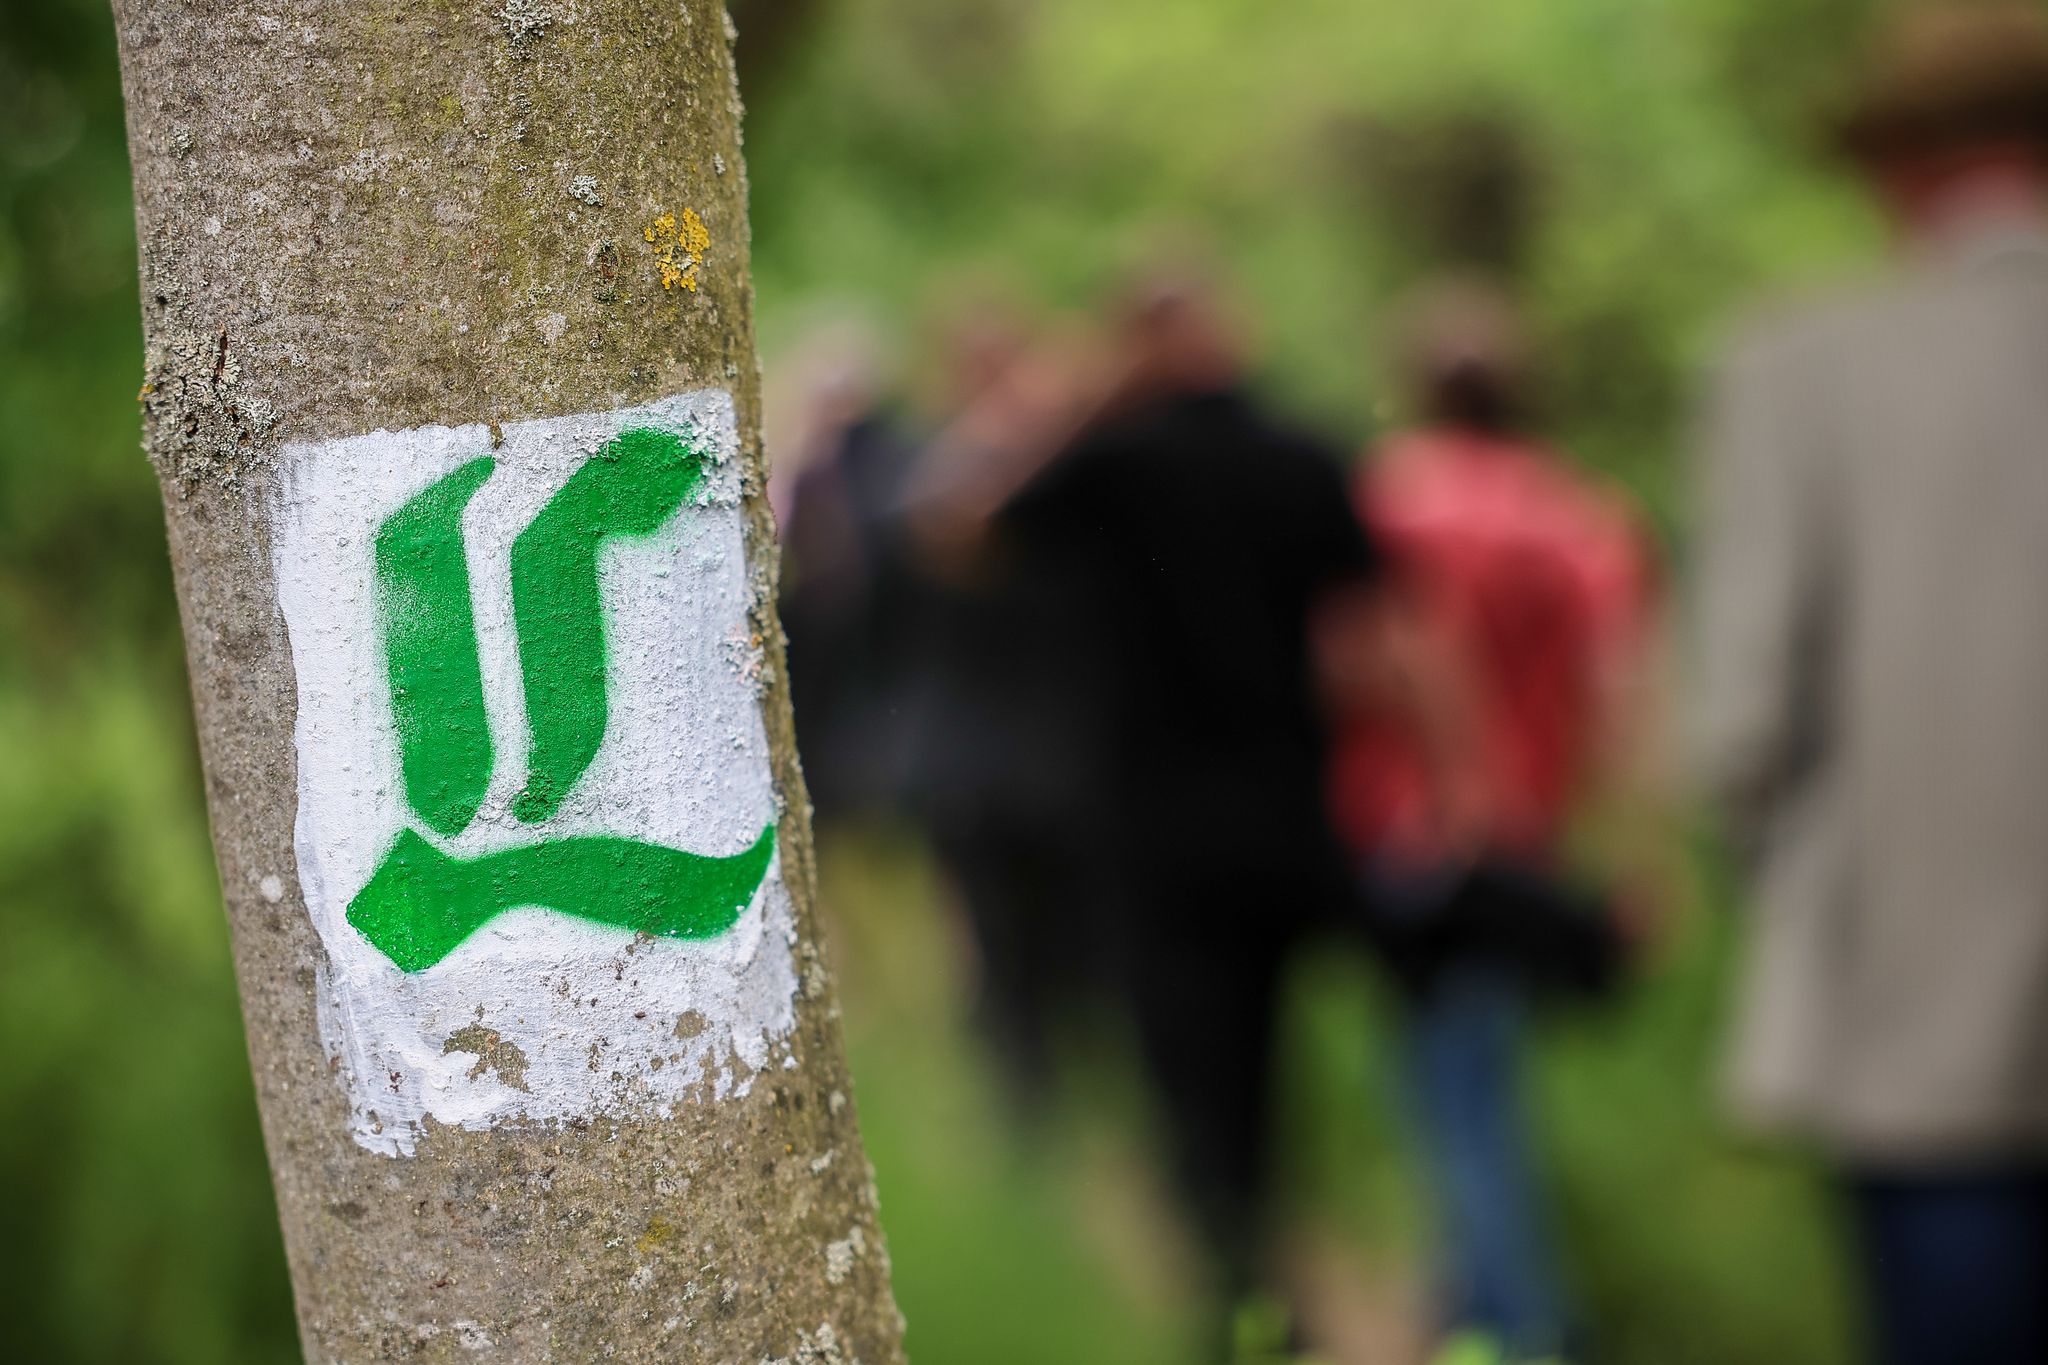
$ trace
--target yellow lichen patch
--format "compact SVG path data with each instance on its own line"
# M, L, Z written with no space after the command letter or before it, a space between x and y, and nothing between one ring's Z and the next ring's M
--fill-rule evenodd
M673 1239L676 1230L673 1224L663 1216L656 1214L650 1220L645 1231L635 1244L635 1250L644 1257Z
M699 288L698 270L710 245L710 235L700 216L692 208L684 207L679 215L664 212L642 233L646 242L654 246L654 257L664 291L680 287L693 293Z

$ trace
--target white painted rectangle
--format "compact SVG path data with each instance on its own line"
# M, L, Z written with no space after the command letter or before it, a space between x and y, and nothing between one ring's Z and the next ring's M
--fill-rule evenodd
M408 827L450 857L467 859L544 840L603 835L718 857L744 850L778 814L759 693L760 643L752 635L734 414L730 394L706 389L623 411L513 423L498 431L479 425L384 432L284 448L273 523L273 562L297 680L297 880L329 957L320 987L322 1032L350 1098L355 1140L387 1155L409 1154L435 1124L481 1129L513 1121L561 1122L630 1111L669 1113L676 1105L744 1092L754 1072L788 1062L786 1037L794 1022L793 914L777 854L737 924L710 939L661 938L528 905L496 916L433 966L406 972L351 924L348 909ZM523 824L510 809L524 782L529 738L509 571L514 540L566 481L623 430L672 431L706 454L704 483L658 532L605 542L597 565L607 648L608 719L597 754L557 811L539 824ZM497 463L462 513L461 526L493 754L488 787L472 823L451 837L427 830L408 803L386 658L376 554L377 528L424 489L482 455Z

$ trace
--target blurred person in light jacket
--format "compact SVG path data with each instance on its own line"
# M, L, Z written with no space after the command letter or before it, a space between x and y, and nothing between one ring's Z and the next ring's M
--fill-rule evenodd
M1745 1119L1820 1141L1842 1168L1867 1282L1877 1356L1888 1365L1983 1365L2048 1361L2048 595L2048 17L2031 5L1908 8L1882 31L1856 101L1838 128L1841 144L1896 228L1900 251L1892 277L1859 293L1782 314L1734 349L1708 405L1698 572L1695 746L1753 876L1757 914L1732 1063L1732 1096Z

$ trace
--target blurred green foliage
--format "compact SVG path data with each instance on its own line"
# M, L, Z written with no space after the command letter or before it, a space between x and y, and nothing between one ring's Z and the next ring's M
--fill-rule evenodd
M908 330L964 278L993 276L1059 309L1080 305L1163 228L1194 229L1215 248L1259 328L1271 382L1294 403L1354 440L1385 418L1384 349L1392 303L1421 272L1479 263L1509 272L1536 313L1559 438L1642 493L1673 532L1683 528L1675 458L1688 379L1739 300L1874 252L1878 235L1851 192L1812 152L1811 117L1869 0L1294 0L824 0L791 9L749 92L758 298L770 358L820 297L857 300ZM118 80L110 23L99 0L33 0L0 8L0 1038L0 1168L6 1192L0 1358L27 1362L288 1361L296 1351L209 851L155 489L136 444L140 341ZM1112 1047L1031 1144L1011 1124L963 1027L958 956L919 858L885 839L828 845L825 865L848 981L850 1038L914 1351L926 1365L1183 1360L1186 1278L1134 1130L1144 1124ZM1567 1023L1544 1040L1537 1089L1579 1277L1611 1359L1660 1365L1829 1364L1847 1359L1843 1293L1821 1188L1795 1165L1735 1150L1716 1131L1707 1090L1732 928L1696 921L1667 972L1613 1019ZM1290 1034L1290 1189L1317 1221L1416 1278L1423 1233L1390 1104L1383 1024L1361 965L1333 961L1307 974Z
M991 276L1057 306L1080 305L1163 234L1194 232L1224 263L1260 332L1274 383L1341 433L1363 435L1384 410L1380 379L1392 307L1421 274L1447 266L1506 265L1538 318L1558 431L1582 456L1630 481L1662 511L1672 511L1668 459L1685 381L1732 301L1871 249L1877 238L1858 201L1815 155L1814 120L1869 0L1773 5L1766 0L1434 0L1297 0L1281 10L1249 0L1101 4L1081 0L842 0L756 97L748 132L765 349L772 357L799 300L825 295L867 302L901 323L936 305L967 276Z

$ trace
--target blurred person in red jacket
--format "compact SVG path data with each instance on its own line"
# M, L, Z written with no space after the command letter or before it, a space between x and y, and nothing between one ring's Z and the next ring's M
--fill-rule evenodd
M1347 714L1330 780L1334 821L1367 875L1376 934L1404 988L1410 1085L1439 1205L1448 1361L1537 1361L1562 1357L1574 1336L1519 1109L1517 1085L1524 1016L1531 993L1557 984L1597 992L1613 977L1620 940L1607 907L1566 880L1560 855L1567 829L1619 743L1642 693L1653 595L1649 552L1632 507L1530 435L1522 329L1504 296L1476 282L1459 280L1424 291L1413 310L1407 367L1423 425L1381 442L1357 482L1358 511L1388 559L1391 583L1378 601L1358 604L1374 627L1338 631L1328 651Z
M1840 1162L1869 1293L1877 1358L1887 1365L2011 1365L2048 1360L2048 726L2041 717L2048 681L2048 275L2048 16L2034 3L1907 7L1886 26L1840 134L1844 149L1894 226L1900 251L1888 279L1777 315L1744 337L1718 376L1704 434L1694 699L1696 756L1749 860L1756 910L1730 1079L1744 1120L1817 1141Z

